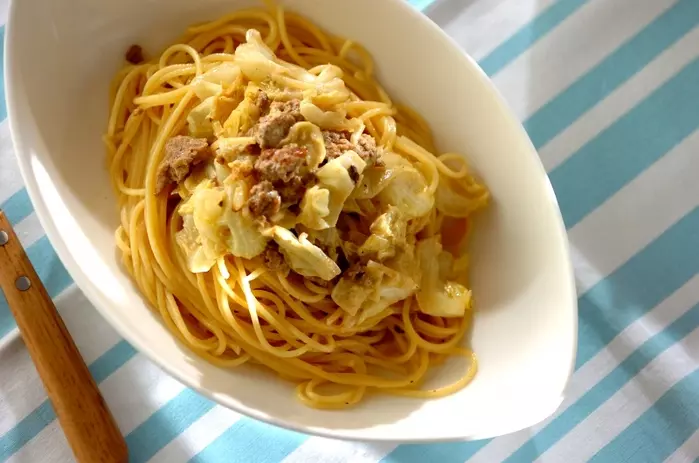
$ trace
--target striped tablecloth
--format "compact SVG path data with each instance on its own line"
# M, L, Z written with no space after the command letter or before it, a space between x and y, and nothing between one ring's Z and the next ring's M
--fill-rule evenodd
M479 61L521 119L539 151L559 199L574 252L580 312L578 364L565 403L554 417L531 429L492 440L434 445L406 445L346 443L284 431L244 418L205 399L178 383L137 353L102 320L73 284L41 230L18 174L5 121L0 124L0 204L15 225L33 261L63 315L127 439L133 462L365 462L415 463L486 462L689 462L699 456L699 172L699 0L439 0L435 3L414 0L415 6L423 9ZM72 457L3 299L0 303L0 462L66 462ZM6 21L7 0L0 0L0 21ZM3 103L0 118L7 118Z

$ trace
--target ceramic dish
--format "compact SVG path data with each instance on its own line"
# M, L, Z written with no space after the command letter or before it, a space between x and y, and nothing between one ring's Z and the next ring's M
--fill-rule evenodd
M530 140L483 72L439 28L402 0L324 0L290 0L283 3L334 33L361 41L375 57L379 78L391 95L417 109L431 125L440 149L465 153L493 193L492 205L479 223L473 241L472 284L478 310L470 343L479 358L480 369L473 383L454 395L430 401L375 395L348 411L322 411L311 409L294 400L292 385L259 368L220 369L200 359L176 341L146 305L120 265L113 240L118 217L105 165L105 151L100 139L106 124L109 81L122 64L124 50L134 42L156 51L177 38L187 26L254 3L234 0L124 0L118 1L64 0L57 2L24 0L13 2L7 29L5 78L10 123L21 171L38 215L54 248L74 279L104 318L133 346L179 380L225 406L263 421L309 433L345 439L404 441L431 441L486 438L520 430L547 418L559 405L574 364L577 326L576 295L563 222L550 184ZM449 383L463 365L448 363L432 372L433 384Z

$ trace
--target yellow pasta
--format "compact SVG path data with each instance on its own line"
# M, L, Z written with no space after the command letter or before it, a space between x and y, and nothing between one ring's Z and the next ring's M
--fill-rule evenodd
M336 409L356 405L368 394L378 392L421 398L441 397L466 386L476 373L476 357L470 350L460 347L473 319L469 292L464 295L465 312L454 317L429 314L417 284L409 296L362 318L344 311L332 298L334 284L267 268L258 257L246 258L230 253L219 255L209 269L193 272L190 259L177 243L186 207L180 190L159 193L159 171L169 139L193 129L188 119L205 98L197 84L202 76L225 63L236 65L235 53L253 28L280 61L277 66L291 71L279 73L266 91L273 92L281 88L317 103L318 107L340 108L347 115L343 123L354 124L354 144L362 133L372 135L391 172L408 172L426 183L421 195L433 204L428 212L407 222L415 238L446 250L452 244L453 252L465 257L465 237L473 224L470 215L488 202L488 190L474 179L462 156L451 153L436 156L429 126L415 110L393 103L386 91L374 80L374 64L368 51L356 42L332 36L301 16L268 2L267 8L241 10L188 29L180 41L150 61L126 65L116 76L110 92L111 108L105 139L108 155L108 168L118 199L121 221L114 237L124 265L150 305L160 314L166 327L182 342L205 359L226 369L248 363L260 364L297 384L296 394L303 403L316 408ZM255 142L243 93L253 88L246 76L215 102L230 105L222 119L210 121L217 134L210 149L218 153L230 146L247 146ZM376 217L382 206L368 193L363 197L356 189L343 208L349 236L367 235L368 226L360 217ZM461 378L451 386L421 390L431 366L451 356L464 357L468 363ZM318 78L338 73L348 91L323 94L313 82L295 77L297 67ZM466 275L465 259L455 259L453 266ZM440 229L446 218L459 225L450 231ZM456 211L453 198L464 202L463 213ZM382 263L384 273L392 270ZM360 216L354 223L351 214Z

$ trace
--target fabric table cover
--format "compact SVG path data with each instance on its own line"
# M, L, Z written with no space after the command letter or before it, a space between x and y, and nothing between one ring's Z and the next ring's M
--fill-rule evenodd
M365 444L312 437L268 426L222 408L181 385L128 345L106 324L73 283L43 233L21 181L11 143L3 95L0 104L0 207L7 213L81 351L125 435L133 462L355 463L489 462L690 462L699 456L699 180L699 0L436 0L413 0L413 6L422 9L481 64L527 129L548 172L560 203L571 242L579 300L579 343L576 369L565 402L555 416L528 430L490 440L428 445ZM0 462L69 462L73 458L4 300L0 296ZM0 0L0 23L6 23L9 0Z

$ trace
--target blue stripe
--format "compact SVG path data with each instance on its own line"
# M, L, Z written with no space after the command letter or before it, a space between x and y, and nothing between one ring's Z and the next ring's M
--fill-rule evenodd
M4 212L11 224L15 225L30 215L33 211L33 207L31 203L26 189L22 188L0 205L0 209Z
M550 175L567 225L572 226L607 199L632 178L650 165L695 129L699 123L699 113L692 103L699 100L699 91L695 84L699 76L699 62L693 62L623 118L590 142ZM608 278L602 281L579 301L580 324L578 358L578 366L587 361L636 318L655 306L695 274L699 265L699 240L695 231L699 229L699 215L696 210ZM401 445L385 458L385 462L417 463L430 460L449 462L464 461L490 441L471 442L435 445ZM627 294L629 311L619 310L608 298L605 305L599 302L622 287ZM606 314L619 316L612 321ZM659 268L655 266L658 261L665 262ZM667 249L671 250L670 254L664 255ZM525 446L535 445L530 441Z
M470 458L484 446L489 443L493 439L475 441L447 443L441 444L404 444L399 446L381 460L381 463L423 463L427 462L450 463L462 463Z
M241 419L232 426L202 451L190 460L190 463L214 463L218 462L241 463L278 463L302 444L308 437L307 435L267 425L253 420Z
M160 450L174 439L207 412L213 408L215 404L190 389L186 389L177 396L169 401L129 434L126 439L129 450L129 461L133 463L146 462Z
M699 271L699 207L695 209L666 231L662 235L632 258L609 277L601 281L579 299L579 326L576 368L580 367L600 351L623 330L682 286Z
M620 47L558 96L550 101L529 118L524 124L530 137L537 148L541 147L565 129L582 115L648 64L653 59L683 36L699 23L699 3L695 0L682 0L655 19L633 38Z
M552 446L601 405L609 399L654 359L669 347L678 342L696 329L699 325L699 303L661 332L649 339L637 349L609 374L572 405L540 431L505 461L509 463L524 461L532 461Z
M515 35L498 47L481 62L481 66L491 75L497 72L522 53L532 44L541 38L581 6L586 0L561 0L546 10L538 17L518 31ZM3 205L4 210L11 209L10 216L14 224L31 213L32 208L24 189L15 195L17 205L10 207ZM54 291L48 290L53 297L70 284L70 279L57 277L62 273L68 275L56 257L42 260L50 266L58 267L53 274L58 276L53 280L60 283ZM133 461L138 461L139 455L144 456L149 452L136 431L140 429L149 429L141 425L131 435L131 451L136 453L132 457ZM5 301L0 301L0 337L15 326L7 309ZM0 119L5 119L6 111L4 103L4 93L0 97ZM194 400L189 405L195 408L194 412L195 416L201 408L201 402ZM158 411L151 417L154 422L159 422ZM4 25L0 31L4 40ZM176 434L180 434L193 420ZM4 92L4 82L0 82L3 84L0 91ZM163 442L156 450L165 445ZM61 287L63 281L69 281ZM138 449L144 449L140 455ZM177 436L173 435L168 442ZM420 3L419 7L427 6ZM41 252L45 257L47 252Z
M521 29L513 36L497 48L481 61L481 65L488 74L494 74L526 50L532 44L542 37L581 6L587 0L560 0L543 12L536 18ZM149 438L143 439L138 436L134 437L134 447L137 456L133 456L134 449L132 449L132 461L143 461L144 455L148 459L177 435L167 435L166 442L154 444L155 440ZM201 405L200 398L192 399L195 408ZM412 4L420 9L427 5L417 1ZM188 420L187 427L195 420ZM177 404L178 408L186 405ZM143 431L147 436L150 431ZM194 416L198 415L195 409Z
M479 62L480 66L489 76L493 76L532 46L536 42L552 30L587 2L587 0L558 0L541 13L533 20L521 28L512 36L500 45Z
M699 59L684 67L679 73L612 125L590 141L551 173L550 178L558 199L566 226L571 228L625 185L689 135L699 126L699 112L696 105L699 100Z
M590 461L596 463L613 463L632 462L636 463L651 462L661 462L684 443L699 427L699 370L696 370L669 389L659 400L633 423L593 457Z
M578 299L579 311L579 342L576 369L588 361L630 324L665 299L683 285L699 271L699 207L693 211L666 231L653 242ZM400 463L420 463L426 461L437 461L447 463L464 462L491 440L458 443L417 445L401 445L381 461ZM539 445L530 441L523 446Z
M547 10L542 16L547 15L543 20L538 18L519 32L520 36L518 40L527 44L517 46L514 37L502 45L480 63L489 74L493 74L501 69L529 47L533 43L554 27L567 16L563 13L565 8L570 8L574 4L574 8L567 14L569 15L585 2L577 0L573 1L560 0ZM466 443L471 446L477 444L481 447L483 443ZM559 19L556 19L556 15L559 15Z
M409 3L415 8L419 10L423 10L431 4L434 3L434 0L409 0L408 3Z
M158 410L126 437L131 463L146 462L214 407L215 403L203 397L191 389L185 389ZM286 455L302 442L307 436L276 428L246 418L242 419L230 428L197 456L197 461L221 461L211 458L216 455L227 455L226 449L237 448L245 443L250 450L250 454L240 455L247 461L264 461L254 459L264 457L253 453L264 443L254 440L263 436L269 445L269 439L276 437L273 444L263 452L268 455L277 453ZM255 436L256 431L259 435Z
M695 209L621 267L611 276L597 284L579 299L579 313L578 352L576 362L576 370L587 362L628 326L661 302L695 276L699 270L699 207ZM521 461L543 452L569 431L577 416L573 411L569 414L564 413L562 421L555 420L560 429L550 423L515 452L511 461ZM592 410L584 401L582 407Z
M133 347L125 341L122 340L114 346L92 363L89 367L92 376L96 383L100 383L106 379L120 368L137 353Z
M8 459L22 447L37 435L50 423L56 418L54 411L49 401L45 400L40 406L35 409L5 434L0 437L0 461L4 462Z
M56 418L54 411L48 399L41 404L0 438L0 461L6 461L38 434ZM101 356L90 365L90 372L98 383L105 379L123 365L135 355L135 350L124 341L121 341Z
M514 35L500 45L478 63L484 71L491 76L498 72L527 50L531 46L580 8L588 0L559 0L544 11L537 17L517 31ZM469 456L479 450L487 441L443 444L441 448L445 451L440 451L438 455L431 455L447 463L449 455ZM382 461L393 461L393 457L400 462L420 461L420 449L432 446L416 445L401 445ZM416 2L412 2L421 8L425 6Z
M47 238L44 236L27 249L27 254L52 299L73 283L70 276L56 255ZM16 326L4 296L0 291L0 338L12 330Z

